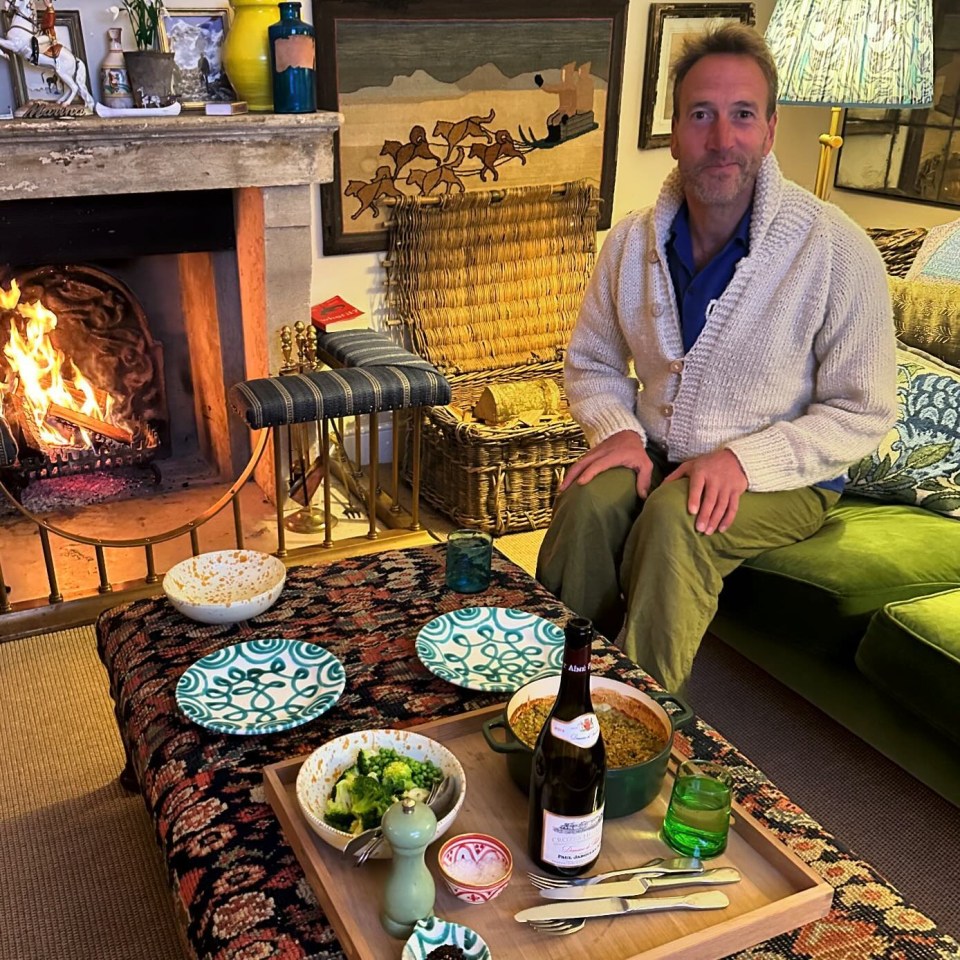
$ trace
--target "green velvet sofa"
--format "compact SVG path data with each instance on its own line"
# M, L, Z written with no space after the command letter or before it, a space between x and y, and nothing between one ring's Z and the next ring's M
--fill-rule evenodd
M818 534L804 542L769 552L743 565L727 581L710 631L955 804L960 807L960 520L923 507L858 496L849 485ZM960 367L960 286L937 281L938 310L918 313L916 292L932 288L921 278L904 277L927 231L871 231L889 266L899 341ZM949 482L960 483L960 472Z

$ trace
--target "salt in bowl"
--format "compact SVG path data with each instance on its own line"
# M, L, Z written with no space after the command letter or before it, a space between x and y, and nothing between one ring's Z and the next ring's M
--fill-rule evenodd
M458 898L471 903L482 903L494 899L507 885L512 875L513 859L510 851L503 842L489 835L477 833L469 833L456 836L446 841L440 849L438 856L438 864L446 886Z

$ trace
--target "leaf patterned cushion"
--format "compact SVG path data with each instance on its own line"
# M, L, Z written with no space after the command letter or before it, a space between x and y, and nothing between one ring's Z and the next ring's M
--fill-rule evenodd
M849 492L878 499L917 505L946 516L960 518L960 371L922 351L900 344L897 351L898 367L898 419L876 451L849 468L846 488Z

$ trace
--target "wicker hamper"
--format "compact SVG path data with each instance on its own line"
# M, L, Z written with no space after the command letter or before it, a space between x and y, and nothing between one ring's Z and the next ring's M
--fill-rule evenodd
M414 349L437 366L451 381L453 396L450 405L426 409L423 431L422 497L458 524L499 535L547 526L558 486L566 467L586 451L586 441L578 425L570 417L562 387L562 358L595 261L598 194L593 184L578 183L555 187L508 188L498 191L473 191L436 200L400 200L394 211L387 264L391 315L409 326ZM471 413L486 385L552 378L560 385L560 412L496 425L476 420Z

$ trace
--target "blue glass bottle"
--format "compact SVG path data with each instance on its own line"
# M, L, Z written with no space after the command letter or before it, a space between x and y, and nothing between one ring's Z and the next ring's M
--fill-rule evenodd
M274 113L299 113L316 112L315 58L315 32L313 26L300 20L301 2L280 2L280 20L268 29L274 97Z

